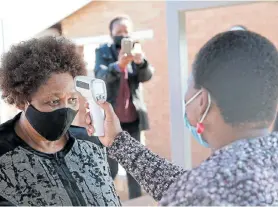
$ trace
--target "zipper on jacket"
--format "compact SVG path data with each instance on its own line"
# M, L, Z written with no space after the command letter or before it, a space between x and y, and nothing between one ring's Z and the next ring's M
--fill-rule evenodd
M84 198L82 196L81 192L79 193L80 195L78 196L76 192L76 191L80 191L79 190L76 185L76 188L78 189L73 189L72 185L71 180L68 176L63 167L63 163L60 160L57 153L55 153L55 160L57 164L57 169L61 170L62 174L59 174L59 171L58 174L58 175L62 176L64 179L60 178L60 179L64 186L69 196L73 206L86 206L87 204L85 202ZM67 186L64 182L65 179L67 181ZM80 197L81 195L81 199Z

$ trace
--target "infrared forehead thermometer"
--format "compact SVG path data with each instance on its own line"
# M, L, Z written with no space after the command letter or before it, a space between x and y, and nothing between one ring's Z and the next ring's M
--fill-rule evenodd
M104 110L96 103L99 102L105 102L107 98L107 94L105 82L104 81L100 79L96 79L92 77L84 76L76 76L74 81L75 83L75 87L76 91L80 92L82 96L86 98L89 104L91 118L93 119L93 125L95 130L94 135L95 136L104 136L104 117L105 119Z

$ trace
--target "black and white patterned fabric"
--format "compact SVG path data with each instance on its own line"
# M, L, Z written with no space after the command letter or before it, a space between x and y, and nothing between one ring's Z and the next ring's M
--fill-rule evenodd
M27 206L31 205L40 206L48 206L52 205L59 206L85 206L89 205L96 206L120 206L121 204L115 190L113 181L110 175L105 148L100 144L92 142L93 137L88 137L85 129L72 127L69 131L69 139L64 149L55 154L47 154L36 151L32 149L26 144L15 134L14 125L18 117L0 126L0 205L22 205Z
M116 139L108 151L109 156L115 159L126 169L132 174L148 193L152 195L155 199L160 201L160 205L182 206L209 205L249 205L253 206L278 205L278 133L273 133L265 137L239 140L221 149L216 151L205 161L200 166L188 171L182 169L157 156L131 137L127 132L123 132Z

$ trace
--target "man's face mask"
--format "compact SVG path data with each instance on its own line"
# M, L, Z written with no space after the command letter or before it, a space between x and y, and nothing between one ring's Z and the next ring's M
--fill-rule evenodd
M121 49L121 43L122 39L128 37L126 36L120 35L122 36L113 36L113 42L114 44L117 49Z
M42 112L38 110L33 106L30 104L27 109L25 113L25 115L27 119L31 125L41 136L50 141L55 141L59 139L61 137L67 132L75 117L78 111L68 108L63 108L50 112Z
M202 123L204 120L210 108L211 104L211 98L209 92L208 94L208 104L207 108L204 113L197 125L197 127L192 126L190 123L186 113L185 112L184 118L186 127L187 127L197 142L201 145L208 148L209 146L209 145L203 138L201 134L203 133L204 127ZM202 90L198 91L193 97L189 99L185 105L186 106L196 99L202 92Z

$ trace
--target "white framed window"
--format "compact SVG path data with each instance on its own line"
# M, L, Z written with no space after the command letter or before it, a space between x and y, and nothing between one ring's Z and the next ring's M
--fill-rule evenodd
M75 38L71 39L76 45L82 46L92 44L101 44L109 42L111 42L111 37L108 35L102 35L100 36L91 36L79 38ZM151 39L153 39L154 35L154 34L153 30L144 30L140 31L134 32L131 34L132 38L140 40Z

